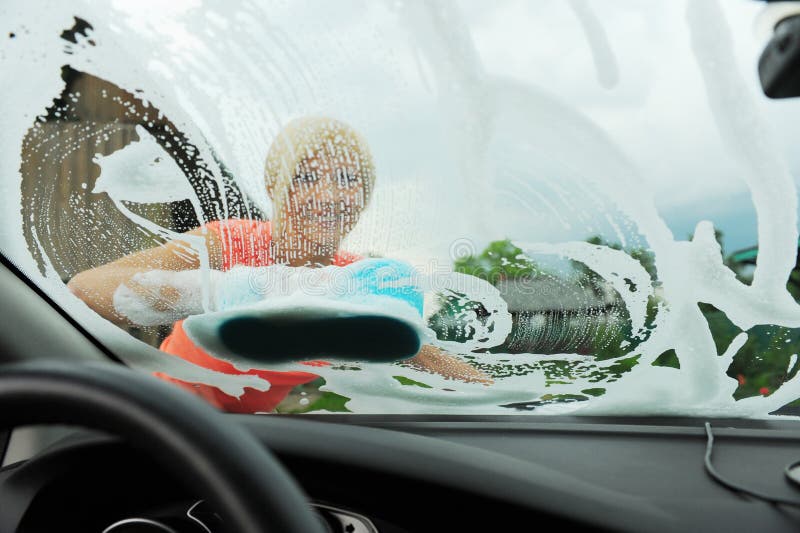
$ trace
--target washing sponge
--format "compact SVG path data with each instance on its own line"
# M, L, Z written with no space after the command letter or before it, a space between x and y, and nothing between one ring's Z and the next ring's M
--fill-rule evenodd
M349 360L380 362L396 361L414 356L421 348L425 327L422 317L423 295L415 269L403 261L369 258L347 266L299 270L293 274L286 266L264 267L248 271L240 267L236 276L228 277L230 281L217 287L218 311L191 316L184 323L184 328L191 340L213 355L227 359L245 358L266 363L278 363L316 359ZM273 277L264 269L277 268ZM278 291L274 284L279 281L284 284Z

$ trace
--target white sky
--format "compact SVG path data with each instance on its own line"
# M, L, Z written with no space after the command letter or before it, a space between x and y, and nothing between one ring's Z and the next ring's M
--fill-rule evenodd
M473 0L462 2L482 61L488 72L542 88L582 111L608 133L636 164L654 192L658 206L678 238L685 238L699 218L708 217L728 233L728 250L755 244L755 215L738 168L720 142L706 102L701 76L692 56L685 14L686 2L674 0L642 2L635 0L565 2L556 0L485 2ZM800 175L800 158L793 146L800 110L797 101L770 101L761 94L755 66L765 41L755 30L755 22L765 4L749 0L723 0L719 1L731 29L740 70L783 143L784 153L795 176ZM594 12L607 37L619 74L618 84L608 90L599 85L590 48L573 6L585 4Z

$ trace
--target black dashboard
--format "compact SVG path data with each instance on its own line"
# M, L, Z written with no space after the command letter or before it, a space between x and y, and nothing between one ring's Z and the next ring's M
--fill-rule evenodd
M683 419L637 420L496 417L488 418L330 416L231 416L271 449L300 483L331 531L363 532L446 531L508 531L550 527L639 531L717 530L734 531L790 531L800 527L800 509L789 505L774 505L738 494L714 482L702 468L707 440L702 420ZM112 524L136 517L148 517L169 522L175 531L223 531L224 524L216 523L213 511L198 503L203 496L163 473L149 458L119 440L78 429L72 434L30 460L6 466L0 473L1 531L103 531ZM758 491L800 503L800 490L784 477L784 467L800 459L800 433L792 421L711 421L715 437L714 464L727 479ZM202 519L202 527L186 515L189 509Z

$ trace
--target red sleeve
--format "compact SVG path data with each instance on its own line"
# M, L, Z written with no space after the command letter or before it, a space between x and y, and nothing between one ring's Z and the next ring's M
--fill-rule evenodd
M354 263L364 258L359 255L352 253L344 251L340 251L335 254L332 263L335 266L345 266Z
M240 219L229 219L222 221L215 221L207 223L203 227L215 233L220 239L222 246L222 270L228 270L236 265L254 266L267 266L273 264L269 254L269 245L271 238L271 224L267 221Z

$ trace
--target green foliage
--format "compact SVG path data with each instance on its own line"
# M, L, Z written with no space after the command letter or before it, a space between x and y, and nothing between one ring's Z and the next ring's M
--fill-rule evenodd
M391 376L402 385L407 386L414 386L424 388L428 388L428 389L432 388L431 386L411 379L403 376Z
M501 280L535 276L539 272L536 264L524 255L523 250L513 245L509 239L492 241L478 256L472 255L457 259L454 264L454 271L475 276L494 284Z
M623 250L631 257L640 263L650 276L652 280L657 280L657 271L655 263L655 257L652 251L640 247L629 249L623 249L622 245L618 243L610 242L600 236L596 235L586 239L586 242L591 244L608 247L617 250ZM581 269L584 271L588 270L585 266Z
M792 271L789 279L787 283L787 289L792 296L796 301L800 301L800 268L795 267Z
M714 340L718 356L723 354L736 336L743 331L733 324L727 316L712 305L703 303L699 303L699 307L708 324L711 333Z
M302 414L317 411L340 412L350 412L346 405L350 398L328 391L323 391L319 389L326 384L324 378L319 378L310 383L296 387L289 396L280 403L276 409L276 413L287 414Z
M677 354L674 349L671 349L666 351L661 354L653 361L652 366L658 366L676 368L680 368L680 364L678 359Z
M590 400L590 396L579 394L544 394L537 399L532 401L508 404L501 406L522 411L532 411L539 407L555 404L573 403Z
M737 353L727 373L731 377L739 380L739 386L734 394L736 399L758 395L769 395L788 379L792 378L798 371L797 356L800 352L800 330L770 325L754 327L747 331L748 340ZM793 366L789 366L794 358Z
M770 325L759 325L747 330L747 341L737 352L730 367L727 371L727 375L738 381L739 385L734 393L736 399L760 395L769 395L797 373L799 366L797 362L800 351L800 330ZM734 325L722 311L708 304L700 304L700 308L708 323L719 355L726 350L730 343L742 330ZM732 254L724 259L724 263L735 272L739 280L748 284L752 281L753 255L757 256L757 248ZM800 302L800 265L796 264L787 281L787 290L796 301ZM716 230L715 236L724 251L723 233ZM750 256L739 262L736 257Z
M315 401L311 402L303 409L296 412L300 413L317 411L340 412L351 412L346 406L346 403L350 401L350 398L328 391L321 391L319 396Z

